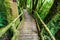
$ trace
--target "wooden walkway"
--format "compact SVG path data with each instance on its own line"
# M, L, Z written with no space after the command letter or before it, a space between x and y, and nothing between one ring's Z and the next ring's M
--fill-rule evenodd
M24 21L21 26L18 30L19 31L19 35L17 36L18 40L40 40L38 38L38 34L36 26L35 20L31 17L26 9L24 9Z

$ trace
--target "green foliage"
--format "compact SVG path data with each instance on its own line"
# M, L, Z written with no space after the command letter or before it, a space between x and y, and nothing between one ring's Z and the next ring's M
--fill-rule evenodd
M19 2L19 6L22 8L26 8L27 6L27 0L18 0Z
M49 16L49 17L51 17L51 19L49 19L48 23L45 24L47 25L52 35L55 36L56 32L58 31L58 29L60 29L60 0L57 0L58 1L58 4L57 7L56 7L57 9L56 9L56 12L54 11L52 9L53 9L52 7L54 3L56 5L54 2L55 0L38 0L38 2L36 6L34 5L36 8L33 7L31 8L31 6L34 6L32 5L32 0L19 0L17 2L18 9L20 14L20 10L21 10L21 8L26 8L26 6L30 8L30 11L29 12L32 13L33 10L32 10L32 8L34 9L35 13L37 12L40 16L43 21L46 22L44 21L47 15L48 16L49 12L51 12L51 15L53 15L53 17ZM8 22L10 23L12 20L11 20L11 15L10 15L10 3L8 2L8 0L0 0L0 27L4 26L8 24L6 23L8 19ZM44 38L44 40L51 40L50 36L48 35L48 32L45 29L44 30L40 30L44 32L42 34ZM40 29L42 29L43 28L43 25L41 25L41 23L39 22L40 20L39 21L37 15L34 15L34 17L36 17L37 22L40 24ZM53 13L56 13L56 15L55 14L53 15ZM35 1L37 1L35 0L34 3L35 4ZM25 3L27 3L26 5ZM46 20L48 20L48 18ZM60 40L59 38L58 40ZM4 29L7 30L7 29ZM55 6L54 6L55 7ZM52 8L52 9L51 8ZM51 11L52 10L52 11ZM22 18L22 17L21 17ZM42 27L42 28L41 28ZM60 34L59 34L60 35ZM57 36L57 35L56 35ZM57 39L57 38L56 38Z
M27 7L30 8L31 8L31 0L27 0Z
M9 4L7 0L0 0L0 25L1 27L8 24L6 23L7 21L7 15L9 11L8 12L9 6Z
M54 0L45 0L41 7L39 11L39 14L42 19L44 19L48 13L50 9L53 4ZM43 16L42 17L42 15L43 15Z
M60 29L60 11L59 10L60 10L60 1L59 0L38 0L37 6L34 14L37 12L45 23L45 22L44 20L48 21L46 24L48 27L52 35L55 36L56 32ZM45 29L43 30L44 31L42 34L44 36L44 38L47 38L45 40L51 40L49 36ZM37 19L39 24L40 23L39 20ZM41 26L42 26L43 29L43 26L42 25L40 25L40 28L41 28ZM33 16L37 18L36 15ZM46 18L47 16L49 16L49 18ZM31 12L31 10L33 11L31 8L30 11ZM50 15L48 15L50 11ZM55 6L53 6L55 4ZM54 9L57 8L57 9ZM53 16L53 17L50 17ZM51 19L48 19L51 18ZM56 7L54 8L54 7ZM50 15L52 15L50 16ZM55 2L56 2L56 3ZM57 3L58 2L58 3ZM45 18L46 18L46 19ZM49 20L49 21L48 21ZM42 30L41 31L42 31ZM56 36L57 36L57 35Z

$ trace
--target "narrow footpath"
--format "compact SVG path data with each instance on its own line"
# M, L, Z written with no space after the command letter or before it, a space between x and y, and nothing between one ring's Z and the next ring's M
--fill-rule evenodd
M40 40L38 38L38 34L36 25L35 21L32 17L31 14L30 16L28 12L25 8L24 11L24 21L21 26L22 27L18 28L19 34L17 38L19 39L17 40Z

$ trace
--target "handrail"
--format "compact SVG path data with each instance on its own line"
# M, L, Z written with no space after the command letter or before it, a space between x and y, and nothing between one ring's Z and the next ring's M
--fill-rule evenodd
M15 37L19 34L19 31L16 30L20 27L24 20L24 18L23 18L19 25L17 29L15 28L13 28L14 33L13 34L13 38L12 36L11 40L19 40Z
M0 38L12 25L12 24L16 22L19 17L23 15L23 12L16 18L9 24L5 27L0 29Z
M17 40L16 36L19 34L19 33L15 27L15 24L11 25L14 26L12 28L14 33L13 34L13 38L12 36L11 40ZM24 19L24 17L22 17L22 20L19 25L20 25L21 25ZM19 27L21 26L17 26Z
M49 34L52 40L57 40L55 38L51 33L49 29L45 23L43 21L39 15L36 11L34 11L36 15L39 19L40 21L43 25L43 26Z

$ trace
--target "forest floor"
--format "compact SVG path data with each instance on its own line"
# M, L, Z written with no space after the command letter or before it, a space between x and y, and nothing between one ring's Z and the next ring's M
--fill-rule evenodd
M19 33L17 37L18 39L19 40L39 40L38 37L38 33L35 21L32 16L31 17L26 9L24 9L24 21L21 26L22 27L18 28Z

